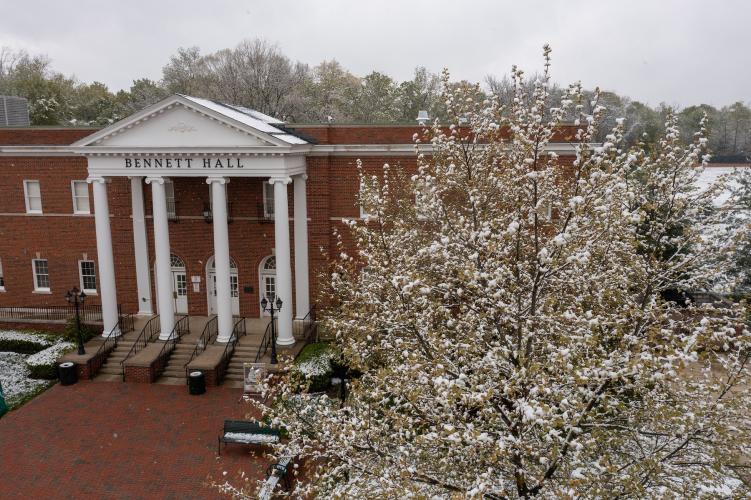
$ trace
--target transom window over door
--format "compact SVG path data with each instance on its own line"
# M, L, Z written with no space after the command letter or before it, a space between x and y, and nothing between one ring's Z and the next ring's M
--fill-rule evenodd
M46 259L33 259L32 263L34 279L34 289L38 292L50 292L50 284L48 262Z

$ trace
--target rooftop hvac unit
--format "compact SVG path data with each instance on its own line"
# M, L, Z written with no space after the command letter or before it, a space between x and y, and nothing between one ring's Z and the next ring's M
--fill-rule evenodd
M29 126L30 123L27 99L21 97L11 96L0 96L0 127L22 127Z

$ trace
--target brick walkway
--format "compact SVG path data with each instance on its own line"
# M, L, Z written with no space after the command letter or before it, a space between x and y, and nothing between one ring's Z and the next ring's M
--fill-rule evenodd
M224 419L246 417L250 410L247 404L238 403L240 389L210 388L203 396L190 396L185 386L90 382L84 381L69 387L57 385L17 410L0 418L0 498L113 498L124 499L147 498L181 499L192 498L227 498L208 484L211 479L222 482L224 470L236 485L241 471L252 479L262 477L270 460L248 446L230 445L217 458L216 441Z

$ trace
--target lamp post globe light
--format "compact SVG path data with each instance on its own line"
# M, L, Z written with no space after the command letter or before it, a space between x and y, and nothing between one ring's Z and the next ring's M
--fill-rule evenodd
M78 289L75 285L72 289L66 292L65 297L66 301L74 305L75 309L77 333L78 345L78 354L82 356L85 352L81 330L80 313L80 308L83 304L87 296L83 291Z
M262 310L270 313L271 317L271 334L272 332L271 346L272 350L270 364L277 364L276 342L275 319L274 313L280 310L283 304L281 299L278 296L274 302L274 297L273 294L270 300L269 300L264 296L261 301Z

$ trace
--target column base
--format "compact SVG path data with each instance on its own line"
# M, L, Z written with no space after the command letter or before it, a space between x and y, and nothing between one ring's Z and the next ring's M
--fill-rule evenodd
M170 340L175 337L172 335L172 332L168 332L166 333L163 332L159 334L158 340L165 341Z
M215 339L215 343L225 344L231 341L233 336L225 337L218 336L216 340Z
M275 343L279 346L289 346L293 345L297 342L296 341L294 337L287 339L280 338L278 337Z
M122 333L119 327L117 327L110 331L103 331L102 335L101 336L105 338L114 337L116 337L122 335Z

